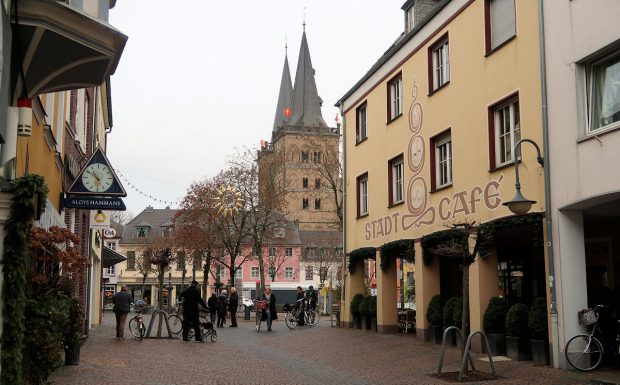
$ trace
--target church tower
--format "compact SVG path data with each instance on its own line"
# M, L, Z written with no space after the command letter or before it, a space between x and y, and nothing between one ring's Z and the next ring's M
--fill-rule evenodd
M278 184L284 187L284 202L282 210L285 217L290 221L298 221L300 231L340 231L340 222L336 213L336 204L334 188L339 182L339 128L328 127L321 114L322 101L318 95L307 39L304 27L297 65L294 87L292 87L287 54L285 58L272 134L271 142L263 144L258 155L259 168L264 168L268 162L279 162Z

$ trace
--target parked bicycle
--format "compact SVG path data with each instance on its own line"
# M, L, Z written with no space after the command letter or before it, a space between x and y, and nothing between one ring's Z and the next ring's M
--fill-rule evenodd
M201 315L200 325L199 329L200 329L202 336L201 340L205 343L209 337L212 342L217 342L217 331L213 328L213 323L207 320L203 322L203 318ZM188 333L188 339L191 340L194 336L194 331L191 327Z
M182 301L180 301L176 307L174 312L168 316L168 325L169 323L171 333L178 334L182 332L183 322L183 312ZM199 316L199 322L202 323L209 322L209 320L205 314L201 314L204 312L201 308L201 313Z
M142 300L137 300L134 306L134 309L137 314L129 322L129 327L130 331L135 338L142 340L146 333L146 329L143 318L143 313L146 307L146 303Z
M267 301L260 300L256 300L255 309L256 307L256 331L259 332L264 314L267 310L269 306L269 302Z
M308 325L312 327L319 323L320 318L320 314L314 310L309 308L306 299L298 299L295 305L285 304L283 309L286 311L285 318L285 323L289 329L295 329L301 319Z
M568 362L573 368L583 371L590 371L596 369L601 363L605 352L603 343L599 339L606 330L602 330L599 324L601 317L601 311L609 306L597 305L592 309L587 309L583 310L578 313L580 323L585 327L587 334L580 334L573 337L567 342L565 349L565 355ZM615 332L615 339L607 344L608 352L610 349L616 357L620 354L620 334Z

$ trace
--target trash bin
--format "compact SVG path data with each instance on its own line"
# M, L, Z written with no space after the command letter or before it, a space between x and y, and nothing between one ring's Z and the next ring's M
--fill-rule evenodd
M250 314L251 310L249 306L244 305L244 320L250 320Z

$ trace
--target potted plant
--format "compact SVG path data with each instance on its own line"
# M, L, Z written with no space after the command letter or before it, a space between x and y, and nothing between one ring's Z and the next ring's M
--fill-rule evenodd
M548 326L546 297L539 297L534 299L529 311L529 318L530 340L532 356L535 365L545 366L549 364Z
M461 327L461 319L456 319L457 313L462 316L462 299L459 297L451 297L445 304L443 311L443 320L444 330L452 326ZM456 346L457 337L456 339L457 333L453 332L449 332L446 336L446 344L452 346Z
M78 365L80 360L80 345L83 332L83 314L79 302L76 298L71 298L69 301L68 312L69 310L68 320L68 324L65 330L64 338L65 354L65 365Z
M508 357L515 360L522 361L531 359L531 353L529 339L529 332L528 328L529 318L529 310L527 306L521 303L514 304L516 305L511 306L506 316L506 324L507 338L506 336L507 353Z
M444 306L444 302L443 298L439 295L435 295L431 300L428 305L426 317L431 326L429 332L430 340L433 340L436 344L440 344L442 339L443 311Z
M492 297L489 302L483 317L483 328L487 336L492 356L502 355L506 355L506 316L509 307L504 297Z
M364 295L360 293L358 293L352 298L351 305L351 312L353 316L353 324L355 328L361 329L361 320L360 305L364 297Z
M371 296L370 299L368 306L370 316L371 324L371 330L377 332L377 297L375 296Z
M365 295L360 304L359 309L362 320L363 327L367 330L371 330L371 323L369 309L369 304L371 296L369 295Z

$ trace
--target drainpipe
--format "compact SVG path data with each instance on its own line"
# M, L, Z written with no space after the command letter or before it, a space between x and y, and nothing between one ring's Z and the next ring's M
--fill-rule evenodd
M552 216L551 195L550 172L551 163L550 159L548 123L547 98L546 69L546 59L544 21L544 13L543 0L538 0L539 35L540 59L541 92L542 114L543 144L543 151L547 160L544 167L545 205L545 220L547 236L547 253L549 260L549 270L550 312L551 324L552 364L554 368L559 368L559 330L555 288L555 268L553 246L553 235Z
M346 200L347 194L346 171L346 119L345 117L343 103L339 102L336 106L339 108L339 112L342 118L342 146L343 150L342 187L343 194L342 201L342 214L343 222L342 226L343 238L343 255L341 273L342 278L341 297L341 320L344 313L346 278L346 273L347 245L346 240L347 240L344 222L346 218Z

